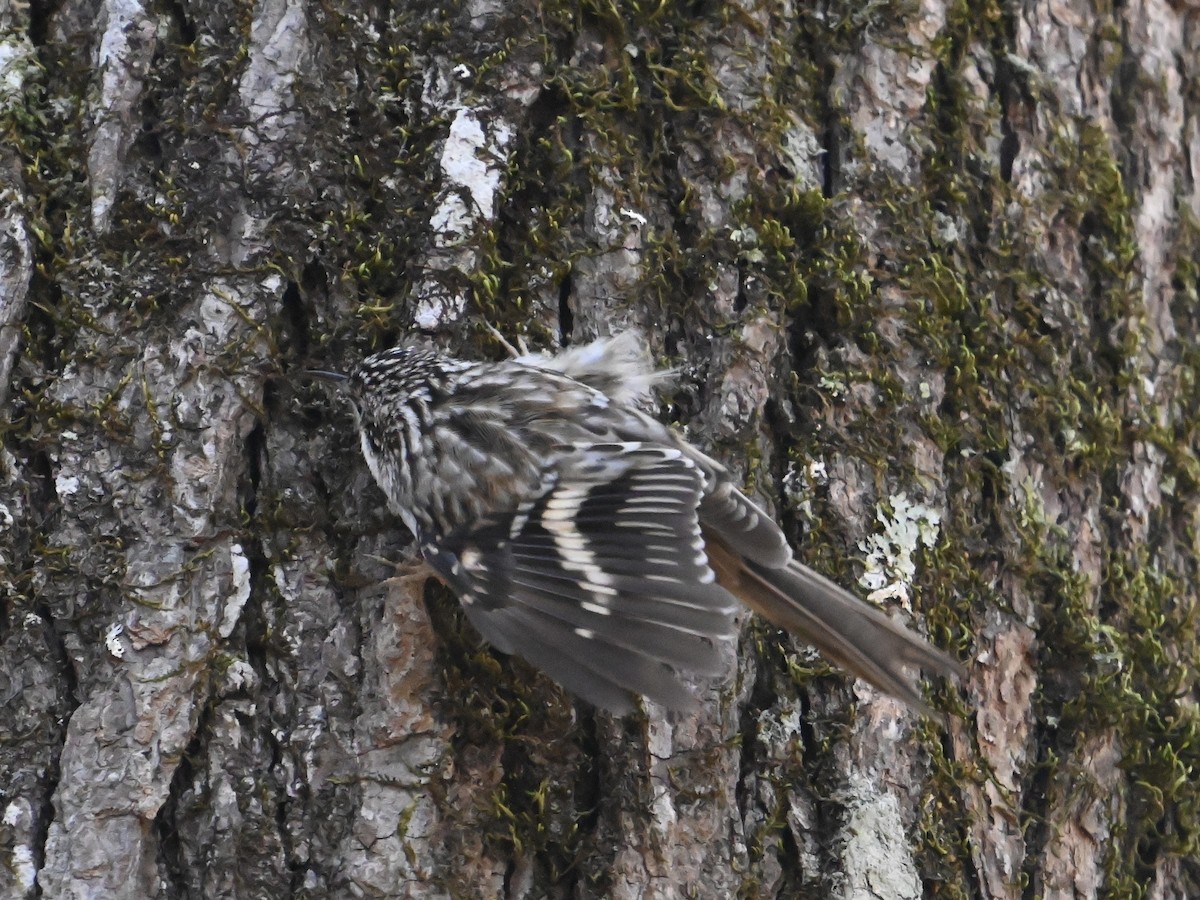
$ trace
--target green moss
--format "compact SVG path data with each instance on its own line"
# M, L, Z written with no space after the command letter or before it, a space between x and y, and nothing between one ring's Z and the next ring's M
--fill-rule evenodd
M1117 609L1112 622L1096 629L1094 658L1100 663L1084 688L1090 698L1084 709L1071 709L1092 732L1098 725L1117 731L1129 814L1123 818L1125 825L1106 849L1106 897L1140 896L1164 857L1195 859L1200 847L1200 713L1193 698L1200 681L1196 663L1200 656L1196 608L1174 602L1181 592L1178 580L1156 569L1144 548L1128 559L1123 555L1108 559L1104 588Z
M948 502L940 541L924 551L917 596L934 640L969 657L975 640L964 623L973 604L1005 605L991 573L998 561L1038 602L1043 644L1055 652L1042 666L1087 672L1084 691L1052 682L1043 701L1050 708L1071 696L1079 734L1119 724L1094 718L1107 704L1138 721L1137 703L1163 704L1149 683L1110 678L1107 671L1152 673L1161 650L1153 643L1130 646L1111 618L1171 607L1164 585L1143 589L1105 576L1105 603L1098 605L1094 583L1076 571L1072 553L1077 530L1047 520L1039 496L1105 497L1104 510L1120 508L1116 488L1136 438L1151 438L1168 455L1168 490L1194 490L1195 470L1191 418L1153 429L1125 408L1142 342L1130 199L1106 136L1093 126L1070 123L1046 153L1048 189L1041 202L1079 235L1085 285L1080 297L1041 269L1042 237L990 212L1022 204L984 149L993 110L980 110L959 73L972 46L1007 47L1009 24L997 8L955 4L936 48L939 64L926 109L940 136L915 189L878 172L865 174L855 188L873 214L875 260L856 244L854 222L833 202L826 204L824 226L810 242L788 247L807 268L804 301L795 308L808 322L812 365L793 382L796 407L815 411L802 419L789 453L795 467L845 455L874 475L881 495L895 483L920 484L923 474L909 465L911 433L889 427L892 422L917 423L917 437L931 440L945 456L937 490ZM1150 827L1132 845L1151 842L1174 854L1192 846L1194 830L1175 821L1190 818L1195 799L1176 787L1190 770L1191 718L1177 709L1158 717L1173 726L1142 730L1126 761L1138 792L1162 800L1173 843ZM942 828L933 813L922 824L929 871L953 874L972 865L964 838ZM831 534L818 484L805 501L806 555L822 564L845 539ZM982 780L987 773L967 770L933 753L933 791L951 806L963 780ZM1042 754L1042 776L1068 784L1081 777L1068 745ZM910 371L915 357L941 389L924 402L918 385L902 383L896 373ZM1012 485L1007 464L1018 455L1042 469L1038 485ZM1145 634L1194 634L1194 622L1148 622L1134 628ZM1138 554L1115 533L1100 540L1115 560L1134 561ZM1113 884L1129 884L1116 876L1129 843L1113 853ZM1036 831L1038 800L1028 797L1025 822ZM1019 547L996 561L996 536ZM1101 336L1097 351L1077 339L1081 333ZM1194 676L1176 665L1172 677L1183 685ZM1194 647L1175 645L1178 658L1195 658ZM861 352L823 344L827 334ZM1194 291L1195 276L1183 276L1181 289ZM836 432L819 427L831 419L840 423Z

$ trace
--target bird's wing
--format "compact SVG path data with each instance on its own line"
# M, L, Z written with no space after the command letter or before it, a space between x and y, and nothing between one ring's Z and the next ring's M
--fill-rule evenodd
M673 447L633 442L578 445L545 473L541 486L514 510L490 513L485 520L442 539L428 557L459 596L475 628L499 649L525 657L579 696L617 713L630 709L634 691L675 709L693 701L669 666L703 675L724 674L729 658L720 645L734 637L735 599L716 583L705 552L696 510L704 487L703 475L685 454Z
M737 488L731 474L726 467L688 442L679 434L640 410L620 404L613 404L592 416L593 420L603 423L607 434L619 440L647 442L672 447L679 451L700 473L703 484L698 508L699 518L708 532L717 534L740 554L759 564L770 567L783 567L792 559L792 551L783 532L770 515Z

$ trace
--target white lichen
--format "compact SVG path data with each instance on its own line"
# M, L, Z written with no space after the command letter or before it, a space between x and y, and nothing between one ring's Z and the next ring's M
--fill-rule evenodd
M22 893L32 891L36 884L37 876L37 869L32 848L26 844L18 844L13 847L11 858L11 871L13 875L15 884Z
M478 226L495 218L496 200L508 162L508 148L514 136L514 129L499 116L486 121L477 110L463 106L455 110L440 160L442 186L439 202L430 219L435 249L449 253L451 258L440 261L465 271L473 270L472 253L467 249L467 239ZM414 319L419 328L430 331L438 329L444 321L456 319L467 306L464 293L451 293L431 286L418 291L419 300Z
M828 484L829 478L826 463L822 460L811 460L803 466L796 462L790 462L783 480L783 486L791 508L798 514L810 521L814 516L812 498L820 487Z
M25 38L14 33L0 39L0 109L7 113L13 105L22 99L28 74L33 70L33 52L31 43Z
M29 802L22 799L15 799L6 806L3 816L2 821L4 825L10 828L14 828L22 825L28 822L29 816Z
M222 638L227 638L231 635L250 596L251 590L250 564L240 544L236 543L230 546L230 555L232 591L226 602L218 631Z
M61 498L76 494L80 488L80 481L78 477L59 472L55 478L55 489L57 494Z
M920 547L933 547L940 531L941 512L925 504L910 501L904 492L891 497L886 508L878 509L877 518L882 527L881 533L873 534L858 545L866 556L866 570L859 580L872 600L897 599L907 607L911 596L910 589L916 574L915 554Z
M489 135L476 113L470 109L459 109L451 125L441 157L441 167L444 180L444 197L430 220L439 244L446 247L461 238L478 219L491 219L495 213L495 199L502 176L503 151L513 137L511 131L504 122L494 123ZM466 198L470 199L473 209L467 205Z
M115 659L123 659L127 652L124 644L121 638L124 632L124 625L120 623L113 623L106 631L104 640L108 651Z

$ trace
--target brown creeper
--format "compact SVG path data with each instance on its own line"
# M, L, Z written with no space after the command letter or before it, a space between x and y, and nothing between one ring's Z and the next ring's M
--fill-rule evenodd
M634 332L551 355L528 355L498 363L463 362L422 346L401 346L369 357L350 373L349 384L366 461L392 507L416 537L423 557L459 597L472 624L498 649L523 656L580 697L618 714L630 710L635 693L676 709L693 701L676 672L713 676L723 674L721 644L734 640L738 600L811 644L833 661L922 712L931 712L902 668L907 665L954 677L963 671L956 662L883 614L793 559L785 537L768 515L738 489L725 468L636 406L660 376L650 369Z

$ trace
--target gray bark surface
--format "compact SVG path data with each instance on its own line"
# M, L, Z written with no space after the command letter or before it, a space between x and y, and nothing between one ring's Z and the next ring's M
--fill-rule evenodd
M70 1L0 6L0 676L0 898L441 897L1187 898L1200 895L1200 710L1196 556L1200 531L1200 6L1193 2L857 3L543 4ZM807 648L750 619L728 680L697 684L697 711L613 718L577 704L529 666L484 647L445 590L397 572L409 542L361 463L347 404L297 374L307 367L337 369L421 330L461 356L501 358L484 322L538 350L636 326L674 378L658 411L735 470L786 526L805 561L907 619L968 665L969 682L930 694L951 715L945 732L825 665Z

